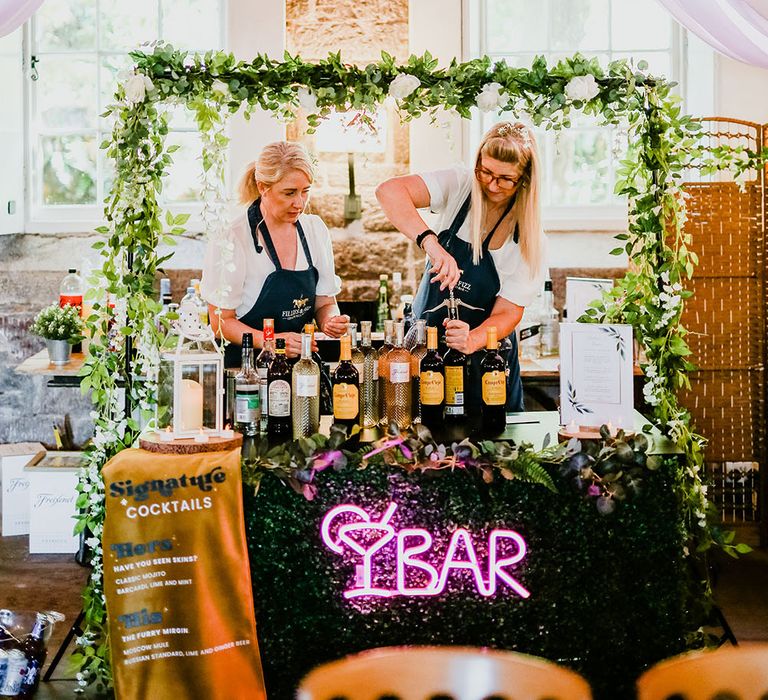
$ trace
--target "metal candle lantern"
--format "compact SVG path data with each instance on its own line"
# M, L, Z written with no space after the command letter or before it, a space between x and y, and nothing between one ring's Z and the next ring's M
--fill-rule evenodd
M170 439L193 437L199 439L220 435L222 431L223 409L223 354L215 342L213 331L201 321L198 309L193 305L184 304L179 310L179 319L172 322L171 331L162 346L158 378L157 427L163 437Z

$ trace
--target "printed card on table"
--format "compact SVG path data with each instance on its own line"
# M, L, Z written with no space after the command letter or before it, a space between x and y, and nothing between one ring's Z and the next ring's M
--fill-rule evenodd
M631 325L615 325L562 323L560 334L561 351L560 358L560 401L561 423L567 425L599 426L610 422L613 427L631 429L633 425L633 334Z
M568 322L575 323L586 311L591 302L601 299L603 292L611 290L614 283L612 279L590 278L577 278L567 277L566 282L566 298L565 307L567 311Z

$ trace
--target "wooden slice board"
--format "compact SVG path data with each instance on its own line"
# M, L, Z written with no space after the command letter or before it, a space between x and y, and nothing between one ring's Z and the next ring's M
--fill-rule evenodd
M177 439L170 442L161 441L157 433L149 433L140 439L140 447L150 452L164 454L194 454L221 451L228 451L240 447L243 439L242 434L236 432L233 438L212 437L205 443L196 443L193 438Z

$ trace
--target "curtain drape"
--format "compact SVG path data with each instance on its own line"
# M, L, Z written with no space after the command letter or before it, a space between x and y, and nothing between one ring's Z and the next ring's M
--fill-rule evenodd
M722 54L743 62L768 69L768 0L658 0L672 14L679 23Z
M38 8L42 4L43 0L0 0L0 37L9 34L26 22Z

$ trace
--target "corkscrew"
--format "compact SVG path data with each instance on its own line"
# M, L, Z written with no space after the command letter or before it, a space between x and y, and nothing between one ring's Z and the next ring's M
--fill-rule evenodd
M468 304L461 300L456 298L452 289L450 289L448 298L443 300L440 304L431 309L426 310L424 313L433 313L444 307L447 307L450 320L458 320L458 307L462 307L474 310L482 310L481 308Z

